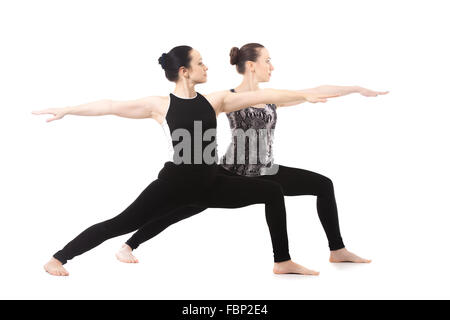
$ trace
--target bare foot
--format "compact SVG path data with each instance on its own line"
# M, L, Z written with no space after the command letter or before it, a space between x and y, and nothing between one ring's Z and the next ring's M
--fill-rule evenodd
M347 262L360 263L369 263L373 260L364 259L350 252L345 248L341 248L343 249L335 250L331 251L329 261L333 263Z
M115 255L118 260L125 263L137 263L139 262L137 258L132 255L132 248L130 247L126 244L125 243L122 247Z
M275 263L273 270L274 274L287 274L292 273L296 274L309 275L319 275L320 272L317 272L306 268L290 260L286 261L280 262L279 263Z
M52 275L57 276L68 276L69 274L60 261L52 257L50 261L46 264L44 266L45 271Z

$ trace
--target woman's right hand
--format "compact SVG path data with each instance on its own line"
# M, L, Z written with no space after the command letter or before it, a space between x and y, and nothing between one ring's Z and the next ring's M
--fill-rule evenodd
M49 108L47 109L32 111L32 114L38 115L43 114L52 114L55 116L52 118L46 119L46 122L50 122L54 120L62 119L67 113L67 112L66 108Z

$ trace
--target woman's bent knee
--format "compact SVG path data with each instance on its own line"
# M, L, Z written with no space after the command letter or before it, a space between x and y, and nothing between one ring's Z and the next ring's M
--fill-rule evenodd
M329 178L324 176L320 184L320 192L319 196L326 196L334 194L334 188L333 181Z

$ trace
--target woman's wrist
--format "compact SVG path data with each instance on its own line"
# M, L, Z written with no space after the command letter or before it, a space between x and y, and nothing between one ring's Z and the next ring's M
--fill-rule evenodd
M353 92L357 93L361 93L364 89L363 87L359 86L353 86L354 90Z
M73 109L73 107L69 106L67 107L63 107L62 109L64 110L62 110L65 115L70 114L71 114L71 112Z

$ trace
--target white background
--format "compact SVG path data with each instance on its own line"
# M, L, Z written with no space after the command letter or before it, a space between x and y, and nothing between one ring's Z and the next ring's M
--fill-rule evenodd
M448 299L449 272L448 241L449 216L448 87L449 80L448 3L442 1L177 1L9 1L0 3L0 62L1 144L0 299L433 299ZM286 197L290 247L293 260L322 273L317 277L272 274L272 249L262 203L237 210L212 209L174 225L135 251L141 263L134 265L118 263L113 254L130 235L112 239L66 264L70 277L51 277L42 268L52 255L88 226L120 214L155 177L167 158L167 143L158 122L150 119L129 119L112 116L92 117L70 116L48 123L50 115L32 116L31 110L75 105L107 98L121 100L168 94L173 90L156 59L176 45L186 44L198 49L209 69L208 82L195 88L204 94L237 86L242 78L229 63L229 49L256 41L267 47L275 67L271 81L263 87L299 89L325 84L362 86L375 90L390 90L388 95L369 98L354 94L319 104L304 104L279 110L274 150L277 163L321 173L333 179L343 239L349 250L374 261L370 264L329 264L327 240L318 219L315 196ZM231 134L225 114L218 117L219 155L224 153Z

